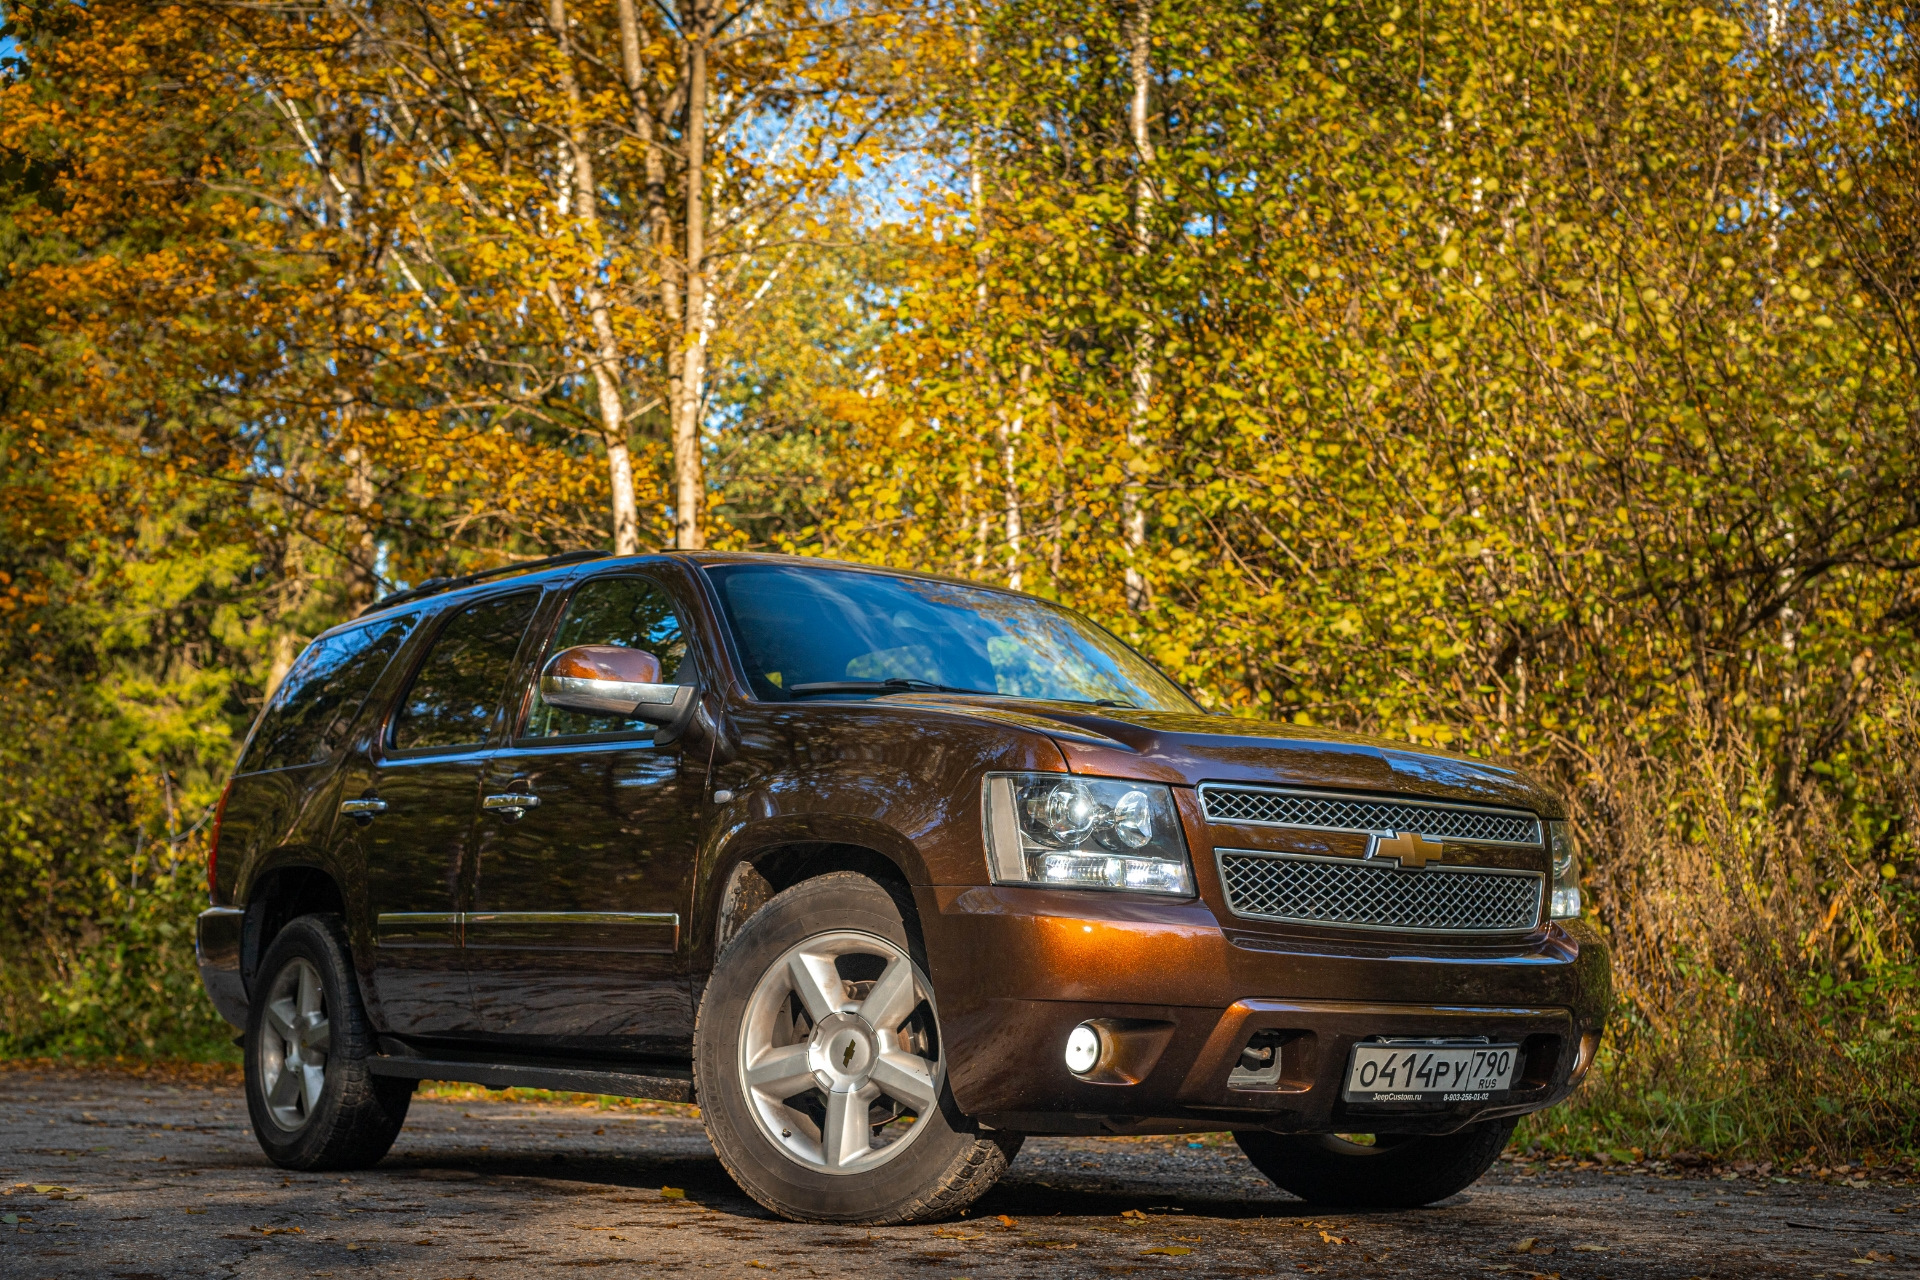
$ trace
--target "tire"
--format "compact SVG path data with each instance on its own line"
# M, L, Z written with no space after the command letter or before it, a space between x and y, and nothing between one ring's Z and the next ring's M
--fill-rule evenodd
M255 1135L267 1157L279 1167L306 1171L347 1170L369 1167L384 1157L404 1124L415 1082L372 1075L366 1064L376 1042L361 1001L342 922L334 915L306 915L294 919L275 937L262 962L251 996L244 1045L246 1098Z
M1477 1180L1498 1159L1517 1123L1517 1117L1482 1122L1450 1135L1376 1135L1375 1145L1366 1146L1332 1135L1281 1135L1259 1130L1234 1132L1235 1140L1254 1165L1276 1185L1311 1203L1358 1208L1407 1208L1428 1205L1452 1196Z
M877 1225L932 1221L955 1215L993 1186L1020 1148L1020 1135L983 1130L958 1112L947 1085L936 1011L910 903L865 876L843 871L807 880L775 896L744 925L719 956L696 1019L695 1089L710 1140L724 1166L742 1190L767 1209L794 1221Z

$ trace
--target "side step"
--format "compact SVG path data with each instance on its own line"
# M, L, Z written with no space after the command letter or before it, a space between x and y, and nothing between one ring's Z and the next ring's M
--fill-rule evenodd
M608 1070L430 1059L410 1056L380 1055L367 1058L367 1068L375 1075L414 1079L433 1079L475 1084L490 1088L534 1088L565 1092L588 1093L690 1104L694 1099L691 1079Z

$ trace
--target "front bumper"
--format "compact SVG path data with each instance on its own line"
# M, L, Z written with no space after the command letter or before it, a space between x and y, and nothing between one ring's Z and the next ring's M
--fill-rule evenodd
M1031 1133L1144 1132L1257 1127L1289 1132L1448 1132L1479 1120L1538 1110L1567 1096L1602 1027L1612 998L1605 943L1582 921L1558 922L1533 936L1499 945L1429 946L1391 940L1226 929L1203 903L1151 902L1136 896L1000 887L922 890L919 906L956 1104L988 1125ZM1519 1043L1524 1064L1518 1088L1494 1101L1417 1106L1348 1103L1340 1097L1352 1045L1379 1036L1490 1038ZM1085 1020L1107 1029L1115 1052L1086 1078L1068 1072L1062 1053L1069 1031ZM1250 1039L1277 1045L1276 1072L1256 1083L1231 1078Z
M243 909L228 907L212 907L199 914L196 935L196 957L203 984L213 1004L222 1017L237 1029L245 1030L248 1004L241 968L241 953Z

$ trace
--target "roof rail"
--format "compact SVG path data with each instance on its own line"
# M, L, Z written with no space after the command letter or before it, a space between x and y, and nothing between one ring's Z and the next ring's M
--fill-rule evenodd
M610 553L597 550L583 549L530 561L515 563L464 575L430 578L411 588L393 594L376 601L364 608L358 617L426 597L466 587L490 578L564 566L608 557Z

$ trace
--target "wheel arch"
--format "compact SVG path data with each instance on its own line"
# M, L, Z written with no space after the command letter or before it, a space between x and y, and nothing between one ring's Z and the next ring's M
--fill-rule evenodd
M872 844L856 840L820 840L793 839L756 845L734 858L707 910L700 912L696 945L700 968L709 969L728 942L773 896L799 883L838 871L859 873L891 889L909 913L913 911L912 881L900 862ZM910 918L909 927L917 929L917 919Z
M275 937L293 918L312 913L346 914L346 897L335 877L323 867L305 863L291 863L263 872L250 887L243 919L240 958L242 984L250 991L260 962Z

